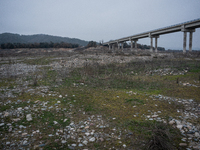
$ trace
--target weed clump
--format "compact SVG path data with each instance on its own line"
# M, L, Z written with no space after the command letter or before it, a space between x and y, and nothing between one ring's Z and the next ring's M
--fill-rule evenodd
M176 130L162 123L158 123L160 124L155 124L154 128L152 129L152 133L146 146L146 149L151 150L174 150L175 148L175 146L173 144L174 141L173 140L176 136L172 133Z

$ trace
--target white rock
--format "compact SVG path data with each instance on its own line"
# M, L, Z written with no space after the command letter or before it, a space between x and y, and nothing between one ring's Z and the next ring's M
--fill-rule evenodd
M57 121L53 121L55 126L57 124L59 123Z
M22 109L22 107L17 108L18 111L21 111Z
M57 101L58 104L62 102L58 101Z
M183 125L177 125L178 130L179 129L182 129Z
M32 118L31 114L27 114L26 117L27 121L31 121L32 119Z
M195 132L195 137L199 137L200 135L198 132Z
M152 118L154 118L158 117L158 115L152 115Z
M27 135L27 133L22 133L22 137L23 136Z
M78 146L81 147L84 145L80 143L79 144Z
M9 116L9 112L5 112L4 117L8 117Z
M64 144L68 141L65 140L62 140L61 143Z
M85 145L87 145L88 141L84 140L83 143Z
M59 98L62 98L62 95L59 95Z
M6 142L6 145L9 145L10 143L11 142Z
M93 137L89 139L90 142L94 142L95 140L95 138Z
M123 147L126 148L126 144L123 144Z
M27 110L30 108L28 107L23 108Z
M5 125L5 123L1 123L0 126L0 127Z
M71 146L76 147L76 144L72 144Z
M25 126L21 125L19 125L19 127L20 129L25 128L27 128Z
M28 143L25 139L25 141L23 141L23 145L24 145Z
M64 122L65 122L69 119L64 119L63 123Z
M175 123L175 122L176 121L172 120L168 123L171 125Z
M87 132L86 131L85 135L88 136L91 134Z

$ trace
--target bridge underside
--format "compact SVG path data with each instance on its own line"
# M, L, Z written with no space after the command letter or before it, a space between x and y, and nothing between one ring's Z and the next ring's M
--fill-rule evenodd
M103 45L108 45L110 50L113 49L115 49L115 45L117 45L118 49L123 49L124 42L129 41L131 42L131 50L135 49L136 51L137 49L137 41L142 38L146 38L149 37L150 39L150 51L153 52L153 39L155 39L155 50L156 54L158 51L157 49L158 39L160 35L167 34L175 32L183 32L183 53L186 53L187 34L189 31L189 50L191 53L192 49L192 44L193 36L193 32L195 32L195 29L200 27L200 19L195 19L197 20L190 21L183 23L167 27L151 31L135 35L127 37L112 41L104 43ZM134 44L133 46L133 42L134 40Z

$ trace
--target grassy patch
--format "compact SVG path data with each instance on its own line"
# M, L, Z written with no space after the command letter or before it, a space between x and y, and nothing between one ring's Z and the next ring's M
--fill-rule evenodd
M134 103L135 105L138 104L144 104L144 101L139 99L125 99L126 103Z
M52 57L42 57L40 58L33 58L24 60L24 64L25 63L29 65L47 65L53 61L55 61L50 58Z

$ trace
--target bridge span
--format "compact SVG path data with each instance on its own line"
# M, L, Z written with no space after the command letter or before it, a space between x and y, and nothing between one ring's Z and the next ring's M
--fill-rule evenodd
M192 44L193 32L195 32L195 29L200 27L200 18L193 20L177 24L154 30L130 36L114 40L104 43L103 44L104 46L108 45L109 47L109 49L115 49L115 45L119 46L118 47L119 50L120 48L120 44L121 46L122 51L123 49L124 42L129 41L131 42L131 50L133 50L133 42L134 40L135 50L137 50L137 43L138 39L146 38L148 37L150 38L150 42L151 48L150 46L150 51L153 52L153 38L155 38L155 51L157 54L157 47L158 39L160 35L167 34L175 32L183 32L183 53L186 53L186 48L187 32L189 32L189 51L192 51Z

